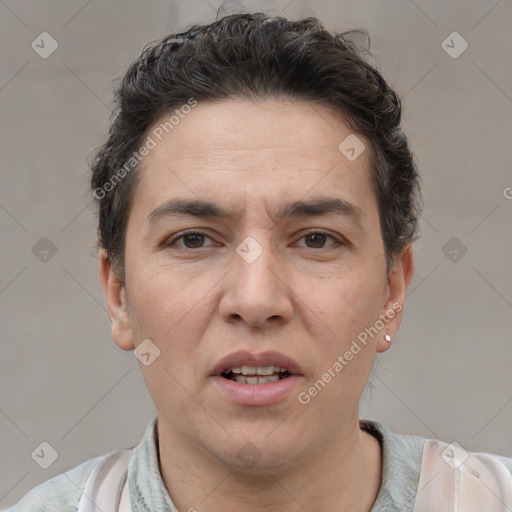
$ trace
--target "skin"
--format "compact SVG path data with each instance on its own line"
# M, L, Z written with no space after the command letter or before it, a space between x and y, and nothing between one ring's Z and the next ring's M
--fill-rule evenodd
M160 348L160 355L151 365L140 368L157 409L162 478L177 508L184 511L194 507L201 512L236 509L249 512L264 510L296 511L331 510L369 511L377 496L382 476L382 456L378 441L359 428L358 403L377 353L390 348L383 335L396 336L402 316L401 311L305 406L298 401L297 392L309 389L347 349L358 335L404 298L413 273L412 249L408 244L387 273L376 198L370 182L370 142L356 161L349 161L337 148L351 132L341 115L318 105L280 100L244 101L201 102L144 158L129 215L126 237L126 282L119 282L104 251L100 251L100 275L112 322L112 338L123 350L132 350L147 338ZM233 403L220 394L209 375L212 367L223 356L240 349L258 353L274 349L298 361L303 371L298 389L274 405L250 406ZM214 200L237 215L229 221L188 216L162 217L152 224L149 214L171 198L178 198ZM335 197L349 202L362 213L359 218L334 213L276 220L278 206L292 201ZM250 265L234 250L249 235L262 246L263 253ZM255 466L249 467L236 455L250 441L261 455ZM205 233L205 238L170 239L188 228ZM329 236L305 236L308 230L324 230Z

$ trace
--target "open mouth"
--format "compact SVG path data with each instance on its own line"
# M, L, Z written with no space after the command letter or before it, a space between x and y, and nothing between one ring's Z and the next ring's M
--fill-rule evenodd
M229 380L237 381L237 383L253 385L263 384L275 382L288 378L291 375L286 368L271 366L242 366L225 369L221 374L221 376Z

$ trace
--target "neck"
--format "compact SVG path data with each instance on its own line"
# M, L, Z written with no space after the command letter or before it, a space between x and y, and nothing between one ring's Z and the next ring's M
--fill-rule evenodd
M369 512L375 501L381 484L382 462L380 443L373 436L361 430L356 416L355 422L342 436L334 437L331 443L323 445L322 449L281 471L256 474L241 471L219 463L214 457L209 457L167 428L164 421L158 420L160 464L163 481L174 503L179 510L206 512L236 509L251 512L267 511L271 509L283 512L302 512L306 510L335 510L357 512Z

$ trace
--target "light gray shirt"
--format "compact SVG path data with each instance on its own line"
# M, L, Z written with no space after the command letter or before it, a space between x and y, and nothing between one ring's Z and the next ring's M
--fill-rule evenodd
M425 439L417 436L399 435L392 432L379 422L368 420L360 420L361 427L379 440L383 454L383 470L381 487L371 512L413 512ZM155 416L148 425L142 440L134 449L132 458L128 466L128 477L131 506L133 512L178 512L171 499L160 474L158 451L158 435ZM89 460L45 482L31 490L15 505L5 512L76 512L85 481L100 457ZM512 473L512 458L495 455L505 466Z

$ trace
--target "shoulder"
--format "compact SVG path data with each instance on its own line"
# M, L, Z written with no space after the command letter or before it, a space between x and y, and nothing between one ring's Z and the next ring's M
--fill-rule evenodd
M493 457L495 457L498 461L502 463L512 476L512 457L506 457L499 455L489 454Z
M73 468L50 479L33 488L16 504L4 511L6 512L76 512L78 508L78 503L84 486L88 476L96 465L104 456L100 456L88 460Z
M478 495L478 502L488 504L487 510L494 510L495 501L507 503L512 502L512 458L484 452L467 451L457 443L452 443L411 435L395 434L379 422L363 420L361 427L378 437L383 449L383 478L380 492L374 510L392 510L409 511L416 502L440 505L436 510L444 510L447 503L457 499L468 506L459 510L473 510L466 502Z
M491 461L502 466L512 475L512 457L505 456L492 453L472 450L465 450L461 445L456 442L452 442L426 438L414 435L398 434L393 432L386 428L383 424L376 421L368 420L362 420L362 425L364 429L380 436L381 443L387 445L388 451L392 452L400 458L407 455L408 461L405 463L414 466L419 466L423 460L426 451L429 447L432 450L436 449L437 452L446 463L453 466L463 465L465 461L470 459L475 458L485 461ZM457 460L453 461L449 460L451 456L455 456ZM393 462L397 462L396 458Z
M151 457L152 466L158 471L158 457L155 445L156 427L156 416L147 426L143 439L138 446L128 448L124 450L116 450L88 460L46 481L30 490L20 501L2 512L78 512L79 502L83 491L86 485L91 485L93 481L87 482L90 475L95 483L101 483L107 478L113 477L120 466L116 463L124 464L123 472L126 468L126 453L130 452L132 470L128 469L128 474L134 481L134 493L137 492L138 478L142 478L143 485L147 485L146 473L147 459ZM115 464L116 471L112 470ZM108 484L104 488L109 489Z

